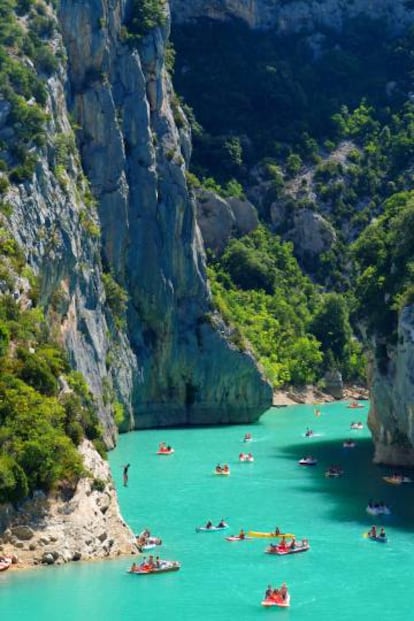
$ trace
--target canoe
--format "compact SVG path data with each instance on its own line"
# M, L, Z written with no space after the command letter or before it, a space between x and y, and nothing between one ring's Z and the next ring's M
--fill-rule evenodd
M157 455L170 455L174 453L175 452L174 449L169 449L171 450L159 450L157 451Z
M239 537L241 536L230 536L225 538L227 541L232 542L241 541L250 540L253 538L249 536Z
M282 607L289 607L290 605L290 595L288 594L286 598L284 600L280 598L281 599L277 599L267 598L261 602L261 605L265 607L271 607L275 606Z
M142 566L138 566L133 570L129 570L128 573L136 575L158 574L163 573L175 571L179 570L181 566L179 562L175 561L160 561L160 567L151 567L146 565Z
M200 527L196 527L196 532L215 532L224 530L230 527L229 526L227 523L225 526L213 526L209 528L205 527L206 526Z
M273 532L268 532L254 531L250 530L247 534L251 537L266 538L291 538L295 537L295 535L291 533L282 533L276 534Z
M229 476L230 474L230 469L227 471L223 471L217 472L219 471L214 471L214 474L218 476Z
M265 550L266 554L271 554L278 555L282 556L292 554L308 551L310 547L307 543L307 545L296 544L295 548L276 546L272 548L270 547Z

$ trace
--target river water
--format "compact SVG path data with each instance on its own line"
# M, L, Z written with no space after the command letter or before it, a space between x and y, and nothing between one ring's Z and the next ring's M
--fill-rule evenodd
M164 542L156 551L163 558L181 561L183 567L177 572L156 576L127 575L132 558L105 562L71 564L64 567L0 573L0 616L25 621L119 621L166 618L170 621L251 621L280 615L292 621L362 621L368 617L384 621L407 621L413 618L414 594L411 583L414 560L414 484L389 485L382 479L391 469L372 465L373 449L366 426L367 404L359 410L348 409L346 403L320 404L321 416L315 416L315 406L295 406L269 410L256 425L143 431L122 436L118 448L109 455L124 517L136 533L146 527ZM310 541L311 551L285 557L264 554L268 541L260 538L232 543L225 541L225 535L251 530L268 531L278 527ZM267 584L278 585L285 580L292 596L290 609L264 609L260 604ZM368 500L383 501L391 507L392 515L373 518L365 512ZM227 532L197 533L194 529L209 520L217 522L223 517L231 525ZM376 543L362 536L373 523L386 528L388 543ZM340 464L345 472L342 478L326 478L323 473L331 463ZM160 441L165 441L176 449L173 456L155 455ZM232 471L229 477L214 476L214 466L227 461ZM317 458L319 464L309 468L297 465L299 458L311 454ZM131 463L128 488L122 487L122 464ZM238 454L249 451L254 454L254 463L239 463ZM350 437L357 442L355 448L343 449L342 442ZM362 420L365 429L351 432L350 423ZM307 426L317 434L310 439L304 436ZM242 442L246 431L252 432L252 442Z

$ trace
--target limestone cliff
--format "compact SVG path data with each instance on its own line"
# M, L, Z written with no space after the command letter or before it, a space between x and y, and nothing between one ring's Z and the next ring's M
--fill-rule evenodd
M232 18L237 18L245 21L251 28L266 29L273 28L279 33L304 32L313 33L324 27L340 29L344 19L356 17L362 13L368 14L377 18L384 18L398 31L406 24L412 14L405 0L292 0L287 2L283 0L217 0L213 2L209 0L170 0L174 21L183 22L203 17L219 20L226 20Z
M414 307L410 306L403 309L400 315L398 329L398 343L394 348L388 347L380 359L378 355L373 361L371 383L371 405L368 422L372 433L375 446L374 462L396 465L414 465Z
M239 351L229 343L229 330L215 319L205 271L204 251L196 220L196 207L187 190L185 173L191 149L190 133L184 114L177 103L164 63L169 27L168 13L164 26L151 30L135 48L127 43L125 34L131 3L120 0L61 1L56 15L47 3L44 10L54 26L50 47L61 61L46 83L47 143L36 149L37 164L32 176L10 185L5 198L12 208L6 219L8 228L23 247L28 265L41 277L41 301L69 354L73 367L83 372L97 400L108 446L117 440L112 414L114 401L122 402L126 413L125 429L165 425L253 421L271 405L271 390L248 353ZM102 272L109 273L128 295L127 311L117 318L103 285ZM62 166L57 156L63 140L74 145L77 140ZM6 109L2 109L2 137L11 136Z

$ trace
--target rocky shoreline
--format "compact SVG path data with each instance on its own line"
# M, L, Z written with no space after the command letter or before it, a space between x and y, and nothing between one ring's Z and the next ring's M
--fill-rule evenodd
M45 565L60 565L74 561L107 559L121 556L138 554L135 536L123 519L119 509L116 491L108 463L100 457L90 442L84 441L80 448L85 466L91 475L81 479L72 497L67 499L38 492L31 500L24 503L17 509L10 505L0 505L0 554L13 559L13 567L21 569L37 567Z
M275 391L273 395L273 407L283 407L291 405L296 405L328 403L340 400L369 400L369 391L366 387L357 385L349 385L343 387L341 396L338 398L327 392L320 390L314 386L305 386L301 388L291 388L288 390Z

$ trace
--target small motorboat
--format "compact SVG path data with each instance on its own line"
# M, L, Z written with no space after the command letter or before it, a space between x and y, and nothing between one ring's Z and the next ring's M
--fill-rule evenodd
M240 453L239 457L239 461L241 462L250 463L254 462L254 456L250 453L246 454L244 453Z
M283 556L308 551L310 547L309 543L305 540L300 542L295 542L294 546L293 548L291 543L283 545L282 544L274 545L270 545L267 549L266 547L265 553L275 555Z
M307 456L302 458L298 461L299 465L306 466L313 466L317 464L317 459L311 456Z
M181 568L181 564L177 561L160 560L157 565L151 565L147 564L135 565L132 566L128 573L136 575L151 574L156 574L177 571Z
M409 477L397 474L394 474L390 476L384 476L383 479L386 482L390 484L397 485L405 484L413 482L411 478Z
M243 439L243 442L248 442L252 441L252 437L251 433L246 433Z
M9 569L9 568L12 564L12 559L8 557L2 556L0 556L0 571L5 571Z
M214 525L208 526L204 526L196 527L196 532L215 532L224 530L229 528L229 524L225 523L223 525L219 525L215 526Z
M347 406L347 408L354 409L359 409L365 407L364 405L356 401L351 401Z

